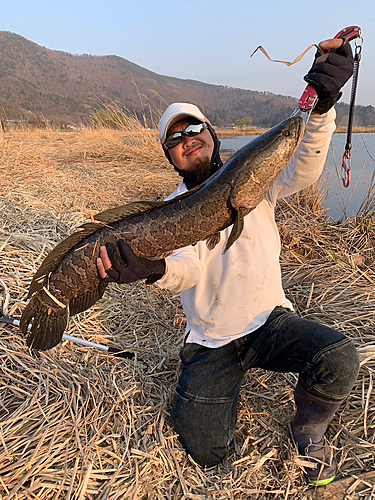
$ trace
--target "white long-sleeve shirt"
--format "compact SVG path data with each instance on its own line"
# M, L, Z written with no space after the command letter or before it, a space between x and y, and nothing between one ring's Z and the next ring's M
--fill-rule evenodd
M237 240L223 256L223 249L233 226L222 231L220 241L212 251L208 249L205 241L178 250L166 259L166 274L156 283L162 288L180 292L181 300L187 320L187 341L213 348L222 346L257 329L263 325L276 305L294 309L283 291L279 258L281 245L275 218L276 199L288 196L310 185L318 179L324 167L332 135L335 129L335 112L333 108L326 115L311 115L304 137L295 155L277 180L271 187L263 201L245 217L243 231ZM187 190L182 182L179 188L168 198L170 199Z

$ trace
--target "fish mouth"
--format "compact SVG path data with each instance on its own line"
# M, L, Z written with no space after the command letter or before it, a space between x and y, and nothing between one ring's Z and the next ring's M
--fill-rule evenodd
M291 135L297 146L299 145L304 135L306 127L305 126L305 122L302 117L298 116L290 117L286 122L286 126L283 132L284 135Z
M299 135L303 135L305 132L306 126L305 122L302 117L298 117L299 119Z
M297 121L298 119L297 134L297 142L299 145L306 131L306 126L305 122L302 117L296 117Z

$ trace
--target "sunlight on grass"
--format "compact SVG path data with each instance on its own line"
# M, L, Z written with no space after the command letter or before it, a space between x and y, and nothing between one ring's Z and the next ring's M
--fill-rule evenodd
M288 424L294 412L292 390L297 376L254 370L245 377L240 399L236 434L237 448L225 464L208 471L200 469L184 452L171 425L169 414L180 367L179 352L185 329L185 318L177 295L140 283L129 286L112 285L101 301L87 311L71 319L68 334L135 352L136 358L147 362L149 371L138 361L123 361L65 341L50 352L34 353L27 349L19 331L0 325L0 491L8 498L114 499L119 498L182 499L308 498L306 485L289 435ZM110 207L141 199L163 199L179 184L179 178L162 153L156 131L128 113L115 126L105 121L77 131L64 132L50 128L0 131L0 172L2 183L0 199L0 308L18 319L26 303L28 287L35 271L50 250L92 214ZM374 455L375 408L371 402L375 361L375 268L374 197L370 194L357 217L333 224L328 223L324 205L325 185L321 182L279 203L277 209L277 220L281 237L281 259L284 287L296 310L303 317L319 321L338 329L353 339L361 352L362 368L355 387L330 427L330 436L336 449L340 476L351 476L373 471Z

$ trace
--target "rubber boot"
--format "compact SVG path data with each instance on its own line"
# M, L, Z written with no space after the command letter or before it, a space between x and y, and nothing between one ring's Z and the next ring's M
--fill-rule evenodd
M306 462L311 464L311 466L304 465L305 472L310 483L319 486L327 484L331 482L335 479L336 471L336 464L334 460L332 448L328 444L324 435L329 423L340 405L342 401L336 402L329 402L309 393L298 382L294 394L297 411L291 426L294 440L298 447L299 454L304 456Z

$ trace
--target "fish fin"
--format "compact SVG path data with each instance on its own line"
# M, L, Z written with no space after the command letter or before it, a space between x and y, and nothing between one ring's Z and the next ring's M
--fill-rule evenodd
M244 217L242 216L240 211L236 210L234 210L234 222L229 236L222 254L225 254L226 252L240 236L243 230L244 224Z
M161 201L138 201L111 208L107 210L100 212L94 216L94 220L102 223L108 225L112 224L120 220L125 220L130 217L139 213L146 212L154 209L164 205L167 202ZM85 228L87 225L96 224L92 222L89 222L79 227ZM97 229L99 226L97 224Z
M96 303L103 295L108 285L108 283L104 281L99 282L99 286L80 297L76 297L70 301L69 306L70 315L73 316L77 314L86 310Z
M35 295L27 305L22 314L20 322L21 331L25 337L27 346L33 349L44 351L52 348L61 342L64 331L68 323L68 308L57 308L52 310L47 304L43 302L39 295Z
M142 201L116 207L99 213L94 216L95 222L88 222L80 226L79 230L73 233L68 237L62 241L48 254L35 274L29 288L28 299L36 292L40 290L46 285L49 276L56 268L66 254L83 239L102 229L103 225L108 225L113 224L121 220L125 220L137 214L155 210L160 207L175 203L189 196L201 188L203 184L195 188L167 201Z
M167 205L175 203L178 201L190 196L201 188L204 184L204 183L188 191L183 193L178 196L166 201L161 201L149 200L132 202L130 203L108 209L99 213L94 216L94 220L102 223L108 225L112 224L120 220L125 220L137 214L154 210ZM92 223L95 227L95 222L88 222L79 227L91 227Z
M218 232L214 234L207 238L206 239L206 244L208 249L211 250L220 242L221 237L220 232Z
M184 192L177 196L167 201L169 202L166 203L173 203L174 201L183 199L188 197L200 190L204 185L205 187L206 182L204 182L194 187L189 190Z
M88 228L73 233L54 247L44 260L36 272L30 285L28 295L28 299L36 292L42 289L46 285L49 276L56 268L66 254L81 241L92 234L101 227L96 226L94 227Z
M114 223L121 219L125 219L137 213L144 212L148 210L154 209L164 204L166 202L137 202L107 210L98 214L93 218L99 222L89 222L80 226L78 231L73 233L54 247L41 264L34 276L29 288L28 299L36 292L42 289L47 283L49 275L54 271L65 255L81 241L89 236L102 229L103 225Z

